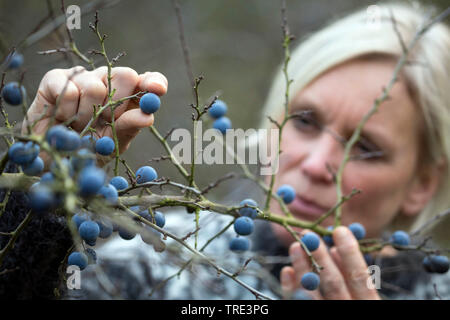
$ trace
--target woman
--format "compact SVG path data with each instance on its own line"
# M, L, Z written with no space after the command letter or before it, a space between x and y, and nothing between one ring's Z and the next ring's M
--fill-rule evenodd
M419 27L427 21L418 12L402 5L386 6L380 5L380 19L376 26L367 23L366 14L362 11L339 21L311 37L293 52L290 77L295 79L291 91L290 113L312 110L310 115L289 122L283 134L281 162L275 186L290 184L296 189L297 197L289 207L295 216L308 220L316 219L336 203L336 187L332 178L342 160L343 150L342 141L347 141L360 121L373 105L393 76L395 67L405 48L413 39ZM343 194L349 194L354 187L362 192L343 205L343 224L348 225L353 222L361 222L366 228L368 237L381 237L384 230L403 229L413 231L426 221L449 207L447 165L450 153L446 142L448 138L449 94L446 88L450 79L445 67L450 63L450 32L443 24L432 27L407 58L412 62L402 69L399 79L389 93L389 99L382 104L365 126L359 141L351 154L364 156L348 163L343 174ZM349 240L341 246L331 249L329 255L323 245L314 255L325 268L321 274L323 295L317 294L315 298L377 298L376 291L367 290L363 257L355 250L357 243ZM287 289L292 289L309 267L305 262L308 258L296 242L289 248L294 267L283 268L281 279ZM278 114L282 106L282 96L278 94L283 86L283 75L279 74L270 93L264 114ZM436 243L444 247L450 242L442 224L432 235ZM293 240L280 225L273 225L275 233L287 245ZM324 226L334 224L333 216L324 221ZM334 237L345 236L348 231L342 229Z
M333 177L342 159L343 145L392 77L396 62L403 51L402 41L409 43L424 17L415 10L403 5L381 6L382 16L376 27L367 23L365 10L337 21L305 40L292 54L288 75L295 80L291 87L290 113L308 110L308 116L290 120L283 131L282 152L274 190L284 184L291 184L296 190L296 198L288 207L294 216L306 220L314 220L337 203L336 188ZM446 166L450 155L447 139L449 94L445 89L450 79L446 71L450 62L450 31L442 23L428 31L410 55L411 63L403 69L387 100L364 128L361 139L352 152L353 160L348 163L343 173L343 193L348 195L353 188L362 191L343 205L343 226L358 221L366 227L368 237L382 237L387 230L401 228L411 231L450 205L445 196L449 173ZM138 241L126 242L120 239L112 241L98 251L103 259L102 268L113 281L102 280L92 269L83 271L84 283L81 298L108 298L118 296L137 299L147 298L149 289L177 271L182 263L176 259L167 263L163 254L152 254ZM389 288L372 289L367 286L367 265L354 237L347 227L338 227L333 233L334 247L329 250L322 242L313 256L322 267L320 289L309 293L315 299L371 299L404 297ZM30 120L36 119L44 110L44 105L54 106L62 90L66 87L56 112L56 120L62 122L77 116L71 127L80 132L90 119L92 104L103 104L107 93L105 67L89 72L79 68L67 70L52 70L44 77L28 114ZM300 277L311 269L307 257L296 241L279 224L258 224L253 240L255 252L278 257L289 254L292 263L276 263L268 268L269 272L259 278L243 273L242 278L264 293L273 297L290 296L299 288ZM154 296L160 298L251 298L252 294L222 276L219 280L211 269L205 270L200 264L197 269L182 273L180 280L173 279ZM129 68L114 68L112 86L118 89L114 98L124 97L141 90L148 90L161 95L167 91L167 80L159 73L137 74ZM153 124L153 115L144 115L131 100L116 109L116 126L122 153L141 129ZM402 290L409 290L423 298L433 298L429 285L430 277L422 272L403 271L394 277L386 276L398 284ZM281 70L274 82L262 114L283 119L284 84ZM403 254L387 249L381 252L379 265L402 265L408 268L419 261L414 254ZM211 219L211 215L201 214L202 233L212 235L227 223L223 218ZM224 264L236 258L222 255L228 250L229 233L210 249L210 254L219 252ZM111 135L110 128L105 123L112 116L107 113L96 129L99 136ZM186 224L183 215L168 215L168 225ZM38 134L47 128L48 119L43 118L34 129ZM263 262L251 261L247 269L262 271ZM436 228L433 239L437 245L449 238L441 237ZM268 279L280 280L282 292L275 290ZM388 7L392 10L402 42L394 29ZM270 210L282 214L278 204L272 200ZM331 216L322 223L325 227L334 224ZM448 292L438 291L444 298Z

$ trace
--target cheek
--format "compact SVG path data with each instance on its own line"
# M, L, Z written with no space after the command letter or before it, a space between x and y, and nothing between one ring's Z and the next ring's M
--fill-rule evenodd
M282 151L279 158L279 170L278 175L281 175L299 164L299 160L303 159L306 155L310 147L310 144L314 142L303 138L293 129L289 123L288 123L284 129L280 147Z

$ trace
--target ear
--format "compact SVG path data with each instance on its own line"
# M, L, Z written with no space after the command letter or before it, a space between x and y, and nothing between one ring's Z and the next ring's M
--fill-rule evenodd
M416 176L410 185L401 207L401 213L407 216L412 217L420 213L434 195L440 183L440 179L444 174L446 168L445 161L442 157L438 162L425 166L420 170L420 174Z

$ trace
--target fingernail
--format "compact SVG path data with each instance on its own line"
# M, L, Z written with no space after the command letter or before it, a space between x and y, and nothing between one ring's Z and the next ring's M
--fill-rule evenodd
M336 242L341 242L348 241L351 232L348 229L348 228L342 226L338 226L333 233L333 237L334 237Z
M166 86L164 82L159 78L155 77L150 77L146 79L145 86L147 87L151 85L157 84L164 88Z

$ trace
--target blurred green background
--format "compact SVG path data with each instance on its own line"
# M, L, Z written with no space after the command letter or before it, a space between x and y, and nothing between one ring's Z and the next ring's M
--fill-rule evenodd
M283 56L281 25L281 0L179 0L182 17L194 75L204 75L204 80L200 86L200 96L202 104L217 93L228 104L230 117L235 128L256 128L261 118L259 111L264 103L273 75ZM110 58L125 50L126 54L117 65L133 67L139 74L148 71L159 71L169 79L169 89L167 95L162 98L162 107L156 115L155 125L163 135L172 128L192 128L190 103L194 101L182 53L176 16L171 0L123 0L99 11L101 32L108 34L106 45ZM296 36L293 46L306 34L316 31L328 21L357 9L381 3L367 0L317 0L301 1L287 0L288 23L292 34ZM0 35L3 45L2 57L6 54L5 49L15 46L29 34L48 13L49 3L56 16L61 15L61 2L57 0L44 1L26 0L2 1L0 3ZM38 51L64 47L61 37L67 40L66 30L62 27L38 42L21 50L26 59L21 71L26 71L24 82L27 89L29 103L33 98L40 80L47 71L53 68L68 68L72 64L61 54L38 56ZM161 176L170 177L182 183L181 175L167 161L157 162L147 162L152 158L165 153L149 131L143 130L123 156L133 169L145 165L153 165ZM255 185L238 179L232 179L211 192L211 199L236 202L256 191ZM74 30L73 34L79 49L85 54L90 49L98 49L98 42L88 25L95 19L92 12L81 17L81 30ZM202 187L231 171L239 171L239 167L232 165L204 166L197 169L197 181ZM20 121L22 117L21 109L7 106L10 119ZM94 1L65 0L65 6L75 4L82 7ZM6 81L18 80L18 73L11 72L6 75ZM444 8L449 2L445 1L425 1ZM76 65L82 63L75 58Z

